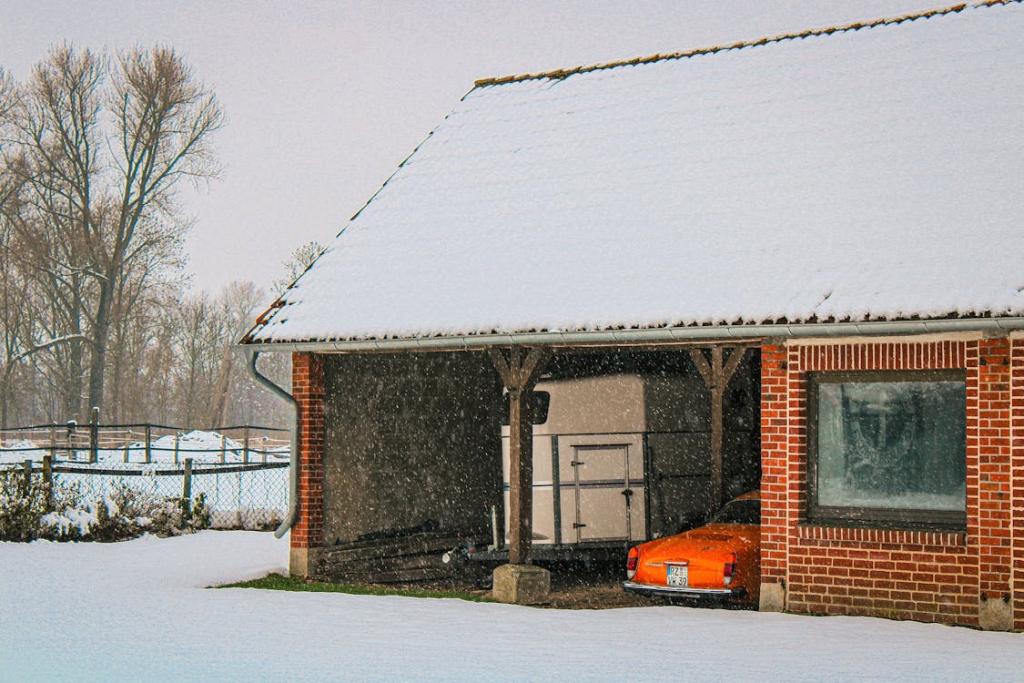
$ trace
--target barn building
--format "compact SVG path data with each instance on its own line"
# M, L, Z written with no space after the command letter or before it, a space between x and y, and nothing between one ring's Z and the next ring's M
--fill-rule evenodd
M291 525L292 573L317 575L333 548L414 528L508 537L507 563L495 570L495 590L510 602L542 601L548 576L533 560L560 546L610 539L622 544L665 532L749 487L762 494L761 609L883 616L1024 630L1024 116L1024 6L1019 2L982 2L890 19L567 70L478 81L350 222L323 254L260 318L243 340L254 369L259 352L291 352L297 417L296 510ZM595 417L583 436L539 426L561 388L591 387L576 413ZM610 472L586 479L577 463L604 456ZM599 486L619 488L599 500Z

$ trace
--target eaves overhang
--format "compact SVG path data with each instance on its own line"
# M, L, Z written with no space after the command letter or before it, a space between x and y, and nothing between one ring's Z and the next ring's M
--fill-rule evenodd
M578 347L684 343L748 343L767 338L831 338L865 336L884 336L974 332L998 333L1024 330L1024 316L1007 317L845 322L708 325L679 327L611 329L607 330L523 332L522 333L342 340L260 341L247 340L240 348L256 348L261 352L351 353L424 351L483 350L488 348L518 346Z

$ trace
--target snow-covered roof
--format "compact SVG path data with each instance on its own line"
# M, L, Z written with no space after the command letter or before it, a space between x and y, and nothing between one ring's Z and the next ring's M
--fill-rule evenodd
M924 15L563 72L480 81L349 223L319 260L266 312L246 338L247 343L382 339L720 324L1024 315L1024 4L961 6Z

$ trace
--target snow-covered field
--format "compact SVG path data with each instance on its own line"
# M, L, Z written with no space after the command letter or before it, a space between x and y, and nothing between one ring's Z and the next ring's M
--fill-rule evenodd
M257 462L286 462L290 454L286 439L251 438L249 451L246 458L244 442L229 438L217 432L193 430L179 435L165 435L150 440L150 463L166 464L171 463L178 464L186 458L191 458L198 464ZM99 468L129 464L139 467L145 466L146 441L131 441L118 448L100 448L97 453L97 462L95 466ZM5 443L0 443L0 464L22 464L26 459L40 464L49 450L28 439L18 439ZM78 466L87 466L88 453L87 446L79 444L76 449L73 457L69 458L66 451L59 451L58 461L71 460Z
M861 618L823 618L673 607L595 611L560 611L459 601L228 589L207 590L203 587L282 570L287 560L287 541L257 532L209 532L168 539L149 537L119 544L0 544L0 680L5 681L619 681L985 681L989 683L1024 680L1024 635L980 632L962 628Z

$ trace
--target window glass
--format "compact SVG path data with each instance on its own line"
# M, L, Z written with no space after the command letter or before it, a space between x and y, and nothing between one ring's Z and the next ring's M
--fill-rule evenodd
M820 383L817 388L817 506L880 508L910 510L961 511L966 510L966 414L965 383L961 381L846 381Z

